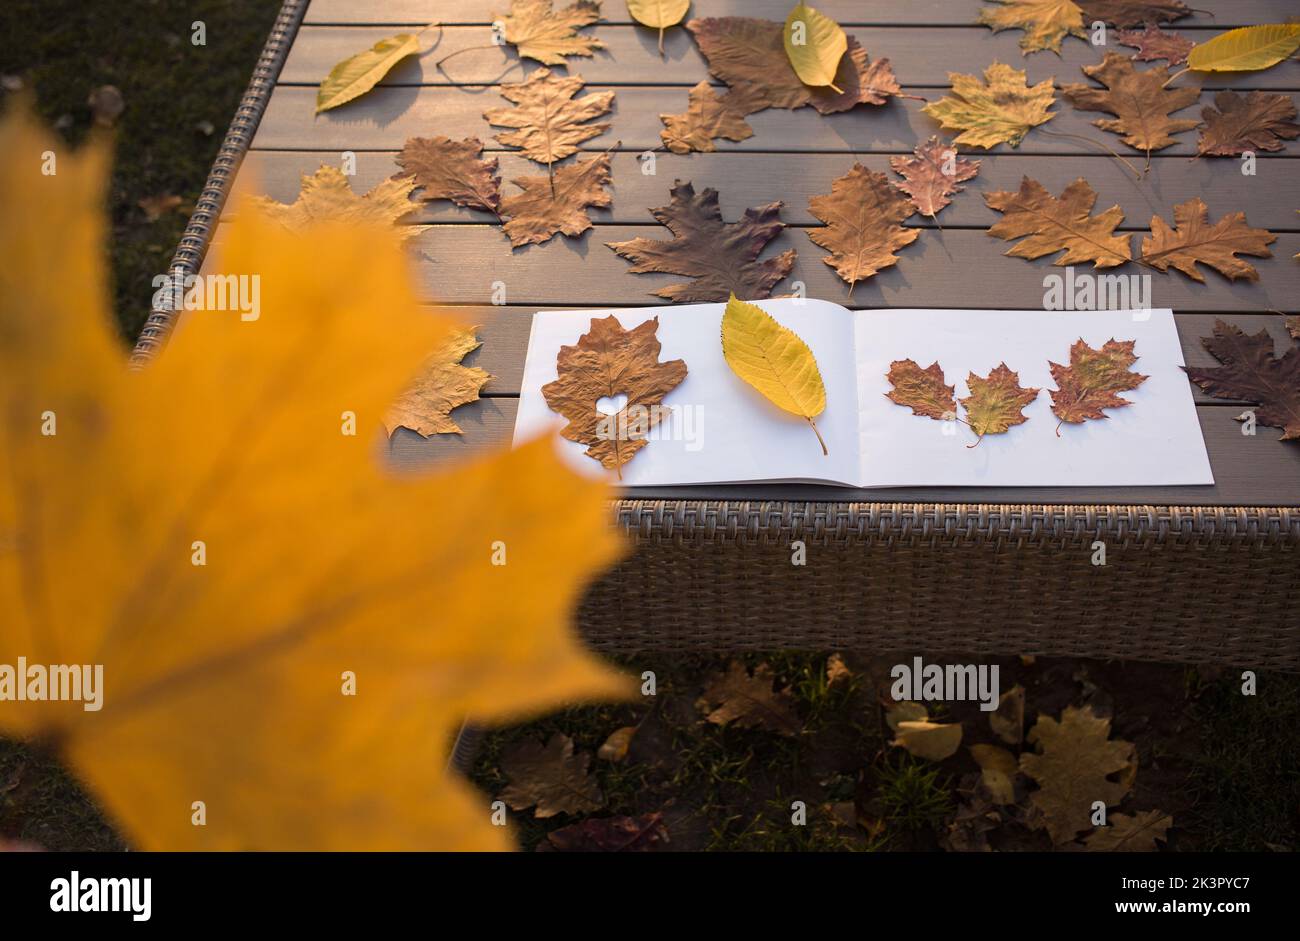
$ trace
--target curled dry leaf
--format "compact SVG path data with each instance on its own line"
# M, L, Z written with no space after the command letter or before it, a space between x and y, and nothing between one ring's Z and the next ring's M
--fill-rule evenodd
M791 272L797 254L793 248L761 262L757 259L764 249L785 227L779 218L780 201L747 210L737 223L725 223L722 219L716 190L707 188L697 195L690 182L673 181L671 205L650 210L656 219L675 235L670 241L641 237L606 245L633 264L630 270L635 273L664 272L695 278L692 283L673 285L655 290L653 294L678 303L719 302L733 295L742 299L761 299L769 297L773 288Z
M1030 129L1051 120L1056 114L1049 109L1054 102L1054 82L1050 78L1031 87L1026 83L1026 72L995 61L984 71L985 82L974 76L950 72L951 95L923 106L922 111L939 121L945 129L962 131L954 142L987 149L1002 143L1018 146Z
M409 176L386 179L362 196L357 196L343 173L335 167L321 166L314 174L302 177L299 195L293 204L285 205L266 197L254 197L253 204L269 217L291 231L300 232L324 222L381 224L390 228L400 241L405 241L430 227L422 225L398 225L398 220L419 207L410 197L416 184L414 178Z
M977 743L969 748L972 757L981 768L981 781L994 804L1003 805L1016 803L1014 779L1019 772L1017 759L1011 752L998 746Z
M910 196L915 210L934 219L938 212L950 204L950 196L965 189L960 184L975 177L979 173L980 161L959 157L954 145L936 135L916 147L912 157L896 156L889 158L893 170L904 178L904 182L894 184Z
M625 726L612 732L598 750L597 757L603 760L614 762L621 762L626 758L633 738L637 730L637 726Z
M1112 338L1098 350L1092 348L1080 338L1071 348L1069 366L1048 362L1052 376L1058 387L1051 391L1053 413L1064 423L1078 424L1090 419L1105 419L1104 409L1124 407L1133 404L1117 394L1135 389L1149 377L1130 370L1138 358L1134 353L1135 341L1117 341Z
M884 702L886 724L892 731L896 732L900 723L908 721L916 722L929 720L928 711L924 704L908 700L888 700Z
M971 395L958 401L966 409L966 421L977 436L1006 433L1011 427L1025 422L1029 419L1021 411L1036 399L1041 389L1020 386L1018 374L1002 363L990 372L988 378L981 378L971 371L967 381Z
M1086 38L1082 10L1073 0L991 0L999 6L982 8L978 22L991 27L996 32L1007 29L1022 29L1026 34L1020 38L1020 46L1024 54L1048 49L1059 54L1062 40L1068 35Z
M1196 46L1188 56L1188 68L1199 71L1253 71L1267 69L1292 56L1300 46L1300 23L1247 26L1229 31Z
M920 229L903 227L900 223L915 211L912 202L881 173L871 171L856 163L846 174L833 181L831 194L814 196L810 201L810 212L827 225L807 230L811 241L832 253L822 259L848 284L850 297L857 282L897 263L896 251L919 238Z
M1078 0L1087 22L1101 21L1118 27L1140 27L1146 24L1171 22L1191 14L1191 9L1181 0Z
M1139 50L1133 57L1140 61L1152 61L1164 59L1171 65L1177 65L1185 62L1195 43L1178 33L1161 29L1153 23L1148 22L1144 30L1118 30L1115 35L1116 42Z
M1101 89L1082 83L1062 85L1062 93L1078 110L1106 112L1115 115L1115 119L1100 119L1093 122L1095 126L1121 135L1125 143L1146 153L1149 166L1150 153L1177 143L1172 135L1199 126L1198 119L1173 119L1172 114L1195 103L1201 94L1198 87L1164 88L1170 77L1167 67L1161 66L1138 71L1130 58L1108 51L1102 62L1082 69L1085 74L1107 87Z
M390 408L384 419L387 431L390 436L400 427L405 427L425 437L448 433L461 434L462 430L450 416L451 411L459 406L477 401L482 387L492 376L482 368L461 366L461 360L481 344L476 335L478 326L465 330L454 330L428 359L415 383L402 394Z
M827 659L826 668L827 686L834 687L846 683L851 680L854 674L845 661L841 653L833 653Z
M835 86L835 78L842 58L847 50L847 38L842 28L833 20L800 0L792 9L785 22L783 30L783 46L788 61L803 84L816 87L828 86L838 93L843 93L843 89Z
M1252 90L1244 96L1230 89L1216 93L1214 106L1202 109L1203 127L1199 138L1198 153L1202 155L1225 156L1239 155L1247 151L1278 151L1283 149L1284 141L1300 137L1300 124L1295 123L1297 110L1289 95Z
M1018 192L1000 191L983 194L989 207L1003 214L1003 218L989 228L988 235L1006 240L1023 239L1004 254L1033 260L1062 251L1053 264L1063 266L1091 260L1097 269L1118 266L1131 258L1129 238L1114 231L1123 220L1123 212L1117 204L1096 216L1090 215L1098 196L1084 178L1077 179L1066 187L1059 198L1053 196L1037 181L1024 177Z
M1199 282L1205 281L1197 267L1198 263L1206 264L1230 279L1243 278L1253 281L1258 280L1258 271L1253 265L1236 257L1237 253L1260 257L1272 257L1268 247L1277 237L1264 229L1248 227L1244 213L1238 212L1225 216L1213 224L1209 222L1208 208L1198 196L1174 207L1174 229L1158 216L1151 218L1151 233L1142 239L1140 260L1163 272L1173 267Z
M753 136L753 129L744 119L745 115L755 111L752 90L732 91L722 97L718 95L706 79L698 83L689 93L687 112L678 115L661 114L660 118L666 127L660 134L665 146L673 153L712 152L716 150L713 140L721 138L739 142Z
M546 242L558 232L570 237L579 236L593 226L586 210L590 207L608 207L613 199L605 188L611 182L609 154L601 154L586 161L578 161L555 171L553 178L542 175L517 178L511 181L522 189L521 193L505 197L501 203L501 215L505 219L504 230L513 247Z
M610 124L592 124L588 122L610 111L614 98L614 91L587 94L580 98L573 98L585 84L580 76L556 77L548 69L542 68L535 71L525 82L501 85L500 94L516 106L491 109L484 113L484 118L494 126L515 128L515 130L496 135L495 139L505 146L518 147L531 160L549 165L578 151L579 145L607 131Z
M1154 852L1158 850L1157 841L1163 842L1167 841L1167 831L1174 824L1171 816L1159 810L1149 810L1130 815L1118 813L1109 816L1107 825L1098 828L1083 839L1087 852Z
M421 190L419 197L425 200L446 199L460 207L498 213L500 209L500 183L497 157L481 158L484 144L476 138L452 140L443 135L432 138L413 137L407 140L395 160L405 173L414 177L415 183Z
M956 420L955 387L944 382L944 374L937 361L923 370L911 358L892 362L887 377L894 388L885 395L897 404L910 407L914 415L945 421Z
M895 730L895 738L892 744L903 748L916 757L932 761L942 761L954 755L960 746L964 730L960 723L937 723L926 720L920 721L900 721Z
M592 319L589 331L573 346L562 346L557 358L557 379L541 388L547 405L568 420L560 434L566 439L587 445L586 455L600 462L602 466L618 472L647 442L648 432L666 417L662 399L685 379L688 370L683 360L659 362L660 344L657 338L658 318L651 318L626 331L614 315ZM626 395L626 405L612 416L598 410L598 400Z
M599 2L580 0L560 10L553 10L553 0L512 0L509 15L491 14L491 21L502 23L504 41L514 45L520 58L530 58L547 65L564 65L566 56L590 57L596 49L605 48L600 41L577 31L598 21L600 13Z
M725 673L716 674L707 684L696 704L699 710L706 713L706 721L717 725L764 729L786 735L796 735L802 728L802 723L794 709L794 699L788 688L774 690L775 676L769 664L759 664L751 675L742 662L732 660Z
M545 843L537 848L542 850L547 848L562 852L649 852L669 842L669 834L661 812L652 812L635 817L625 816L589 819L549 832Z
M370 90L389 73L396 64L407 56L419 53L418 35L403 33L379 40L371 48L343 60L336 64L319 86L315 109L318 114L353 100Z
M497 796L513 809L519 811L535 806L534 817L541 819L552 817L560 813L586 813L598 810L604 805L604 797L596 781L589 772L590 755L586 753L574 754L574 740L556 731L544 746L536 740L527 740L503 749L499 767L509 780L509 785Z
M1243 399L1258 404L1253 416L1259 424L1283 429L1281 440L1300 440L1300 346L1291 345L1280 358L1274 355L1274 341L1266 328L1251 336L1236 327L1218 319L1211 337L1202 338L1202 345L1223 365L1209 368L1185 368L1190 380L1210 395L1223 398Z

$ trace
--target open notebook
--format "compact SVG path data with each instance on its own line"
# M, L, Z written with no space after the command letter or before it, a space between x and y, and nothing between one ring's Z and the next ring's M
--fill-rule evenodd
M684 359L689 375L663 400L673 414L649 433L650 442L621 469L623 487L764 482L807 482L859 487L924 486L1139 486L1213 484L1213 479L1173 318L1170 310L1075 312L893 309L855 312L822 300L788 298L756 302L779 322L797 333L813 351L825 384L828 405L816 422L830 453L825 456L807 422L777 409L735 374L724 359L719 337L724 303L627 309L539 312L533 318L514 437L517 444L565 424L547 405L541 387L556 379L560 346L575 344L594 318L613 314L626 329L658 316L661 360ZM923 367L937 360L959 397L968 395L967 373L985 376L1002 361L1019 373L1021 385L1043 389L1024 412L1029 421L979 442L965 425L917 416L888 398L890 362L911 358ZM1107 411L1107 419L1061 425L1051 411L1049 361L1069 364L1070 346L1080 338L1096 349L1111 338L1136 341L1134 370L1150 377L1136 389L1120 394L1133 405ZM593 475L615 477L586 455L582 444L561 440L558 446L576 469Z

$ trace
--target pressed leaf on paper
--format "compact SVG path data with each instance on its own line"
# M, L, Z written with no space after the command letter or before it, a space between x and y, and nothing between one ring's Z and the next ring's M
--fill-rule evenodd
M626 0L629 12L635 21L641 24L658 30L658 47L661 57L664 53L664 34L666 29L681 22L690 7L690 0Z
M543 819L562 813L585 813L599 810L604 804L604 797L596 781L589 771L590 755L586 753L574 754L574 740L557 731L544 745L535 740L527 740L507 747L501 754L500 767L510 782L498 797L515 811L534 807L534 818Z
M674 181L670 206L650 210L657 221L673 233L671 241L641 237L606 245L633 264L629 270L635 273L664 272L695 278L692 283L673 285L653 291L655 295L678 303L721 302L733 294L743 299L761 299L769 297L773 288L791 272L797 254L793 248L761 262L757 258L786 226L779 220L780 201L747 210L737 223L723 222L716 189L707 188L697 195L690 182Z
M706 713L706 721L716 725L761 729L787 735L795 735L802 729L802 723L794 709L794 699L789 689L774 690L775 676L770 665L763 663L754 668L752 676L741 661L732 660L725 673L715 674L706 685L696 705L700 711Z
M1057 115L1049 110L1054 102L1054 82L1050 78L1031 87L1026 84L1026 72L996 61L984 71L985 82L974 76L950 72L951 95L923 106L922 111L939 121L945 129L961 131L954 142L988 149L1004 142L1016 148L1031 128L1043 124Z
M721 325L721 336L724 358L735 373L772 403L785 412L805 419L812 428L825 454L827 447L813 420L825 410L826 398L824 384L813 353L799 336L779 323L759 306L739 300L733 294L727 302Z
M390 436L400 427L405 427L425 437L448 433L461 434L462 430L449 415L458 406L477 401L482 387L492 376L481 368L461 365L461 360L481 345L476 335L479 328L475 327L467 330L453 330L428 359L414 384L401 395L387 413L384 422Z
M1037 181L1024 177L1018 192L1000 191L983 194L989 207L1003 214L1003 218L989 228L988 235L1005 240L1024 239L1004 254L1031 260L1063 251L1053 264L1062 266L1091 261L1096 269L1118 266L1132 257L1128 236L1115 234L1115 229L1123 220L1122 210L1116 204L1095 217L1090 215L1098 196L1085 179L1080 178L1068 185L1059 198L1053 196Z
M1300 23L1249 26L1231 30L1196 46L1188 56L1187 63L1190 69L1201 71L1255 71L1269 68L1289 58L1300 48Z
M945 421L955 420L956 414L955 387L944 382L944 374L937 361L923 369L911 358L892 362L887 377L893 387L886 395L897 404L911 408L914 415Z
M341 61L333 67L318 89L315 113L328 110L353 100L370 90L405 56L419 54L419 44L417 35L404 33L382 39L369 49Z
M1157 841L1165 843L1168 829L1174 824L1171 816L1159 810L1149 810L1130 815L1119 813L1109 815L1107 825L1098 828L1083 839L1087 852L1158 852Z
M299 235L242 206L212 263L214 272L261 277L261 313L254 323L220 310L194 313L147 369L129 373L109 309L103 257L107 150L68 151L11 105L0 136L0 365L0 534L0 662L103 664L106 683L100 712L69 701L9 701L0 710L0 736L49 744L137 848L148 850L504 850L509 838L482 813L482 797L446 770L445 747L465 719L503 723L584 697L624 695L634 688L581 648L570 622L583 584L621 555L607 522L609 490L566 469L547 440L495 453L439 475L396 475L378 459L369 436L339 433L345 410L373 429L453 324L416 302L406 261L381 224L363 219L315 224ZM509 544L510 566L496 568L454 536L474 529ZM59 434L45 438L23 417L55 409ZM40 153L59 150L58 175L40 176ZM191 824L196 799L206 804L206 827ZM343 695L346 670L356 677L358 696ZM206 565L193 564L196 541L206 544ZM166 466L165 488L150 470Z
M548 69L540 68L524 82L500 85L500 94L516 106L491 109L483 113L485 118L491 125L516 129L494 136L504 146L517 147L532 160L549 165L578 151L580 144L607 131L611 125L587 123L610 111L614 98L614 91L587 94L580 98L573 98L585 84L580 76L556 77Z
M1021 411L1036 399L1041 389L1020 386L1018 373L1009 369L1004 362L989 373L988 378L982 378L971 372L968 377L967 384L971 394L959 400L966 411L966 421L977 436L1006 433L1011 426L1025 423L1028 419Z
M700 82L689 91L687 111L681 114L661 114L660 118L666 128L659 133L664 144L672 153L711 152L716 150L713 140L721 138L739 142L753 136L753 129L743 118L755 110L754 95L736 90L720 97L706 79Z
M482 158L483 143L476 138L452 140L443 135L432 138L413 137L407 140L395 160L405 173L414 176L415 185L421 189L420 198L425 200L446 199L463 208L482 210L496 214L500 208L500 183L497 157Z
M1249 151L1281 151L1285 141L1300 137L1300 124L1295 123L1297 110L1289 95L1252 90L1242 95L1230 89L1216 93L1214 106L1202 109L1203 126L1198 143L1198 153L1202 155L1233 156Z
M1088 24L1098 20L1120 27L1140 27L1146 24L1171 22L1191 14L1192 10L1181 0L1079 0L1079 5L1082 9Z
M1007 29L1023 29L1025 34L1020 38L1020 46L1024 54L1044 50L1060 52L1062 40L1069 35L1087 38L1081 8L1072 0L991 0L1000 5L982 8L978 22L991 27L996 32Z
M312 176L303 175L299 194L294 203L286 205L264 196L254 197L253 204L267 216L291 231L300 232L325 221L354 224L378 224L403 242L430 227L425 225L399 225L398 220L419 207L410 197L416 185L414 178L409 176L386 179L360 197L351 188L347 176L335 167L323 165Z
M613 199L606 189L611 180L609 154L600 154L590 159L573 163L556 170L553 178L542 175L517 178L513 181L523 192L503 198L501 205L501 215L505 219L504 230L513 247L546 242L558 232L570 237L579 236L593 226L586 210L591 207L609 207Z
M1164 59L1171 65L1177 65L1185 62L1195 43L1178 33L1161 29L1153 23L1147 23L1145 30L1118 30L1115 34L1116 42L1139 50L1133 57L1140 61L1152 61Z
M1062 85L1062 93L1078 110L1106 112L1115 115L1115 119L1102 119L1092 122L1095 126L1121 135L1125 143L1146 153L1149 165L1150 153L1177 143L1172 135L1197 127L1200 121L1190 118L1173 118L1171 114L1196 103L1201 89L1194 87L1164 88L1170 77L1166 67L1160 66L1138 71L1130 58L1109 51L1100 64L1082 67L1085 74L1106 86L1104 90L1084 83Z
M920 235L920 229L902 227L901 222L913 213L914 207L910 199L887 179L886 174L871 171L856 163L846 174L833 181L831 194L814 196L810 201L810 213L827 225L807 230L812 242L832 253L822 258L849 286L850 297L857 282L872 276L882 269L898 263L895 251L913 242Z
M1300 440L1300 346L1290 345L1281 357L1274 356L1274 340L1265 328L1253 335L1246 334L1237 327L1219 320L1215 324L1213 336L1202 338L1202 344L1222 365L1209 368L1185 368L1190 380L1210 395L1223 398L1242 399L1258 404L1253 414L1258 424L1283 429L1281 440Z
M829 86L839 94L844 89L835 87L835 78L841 60L848 48L847 36L835 21L800 0L792 9L785 22L783 32L783 46L788 61L803 84L811 86Z
M541 388L548 406L568 420L560 435L587 446L586 455L600 462L603 467L618 472L647 442L648 432L668 417L662 400L686 378L688 368L683 360L659 361L661 346L657 337L658 317L651 318L626 331L614 315L592 319L589 330L574 346L562 346L557 359L557 379ZM613 398L626 395L626 404L614 415L604 414L597 406L601 398Z
M604 48L601 41L576 31L598 21L600 13L599 2L580 0L560 10L553 10L553 0L512 0L509 15L492 14L491 21L502 23L504 40L513 45L521 58L530 58L547 65L565 65L565 56L591 57L596 49Z
M950 204L950 196L965 189L959 184L975 177L979 173L980 161L959 157L954 145L936 135L916 147L912 157L896 156L890 158L891 168L904 178L904 182L895 184L897 188L908 194L916 211L935 219L938 212Z
M1231 213L1210 225L1207 206L1198 196L1174 207L1174 229L1159 216L1152 217L1150 234L1143 237L1139 259L1163 272L1173 267L1199 282L1204 282L1204 277L1198 269L1197 263L1206 264L1230 279L1244 278L1253 281L1258 280L1258 271L1253 265L1236 257L1237 252L1262 258L1273 256L1266 246L1277 240L1268 230L1248 227L1244 212Z
M1058 388L1051 391L1053 413L1064 423L1078 424L1090 419L1106 419L1104 410L1129 406L1131 402L1121 397L1118 393L1137 389L1148 377L1132 371L1131 367L1138 359L1134 353L1135 341L1117 341L1112 338L1099 349L1093 349L1081 339L1071 345L1069 366L1049 361L1050 372Z

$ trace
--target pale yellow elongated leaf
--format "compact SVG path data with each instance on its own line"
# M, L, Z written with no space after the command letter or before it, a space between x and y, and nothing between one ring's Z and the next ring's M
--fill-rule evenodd
M805 342L792 331L783 326L757 305L738 300L733 293L727 304L722 321L721 332L724 357L736 374L782 410L805 419L814 430L825 454L828 450L813 420L825 410L826 400L825 388L815 358Z
M806 85L817 87L829 86L837 92L843 92L833 84L840 61L847 49L847 37L843 30L835 21L800 1L790 13L784 26L783 41L786 54L799 79Z
M418 37L414 34L404 33L382 39L369 49L343 60L334 66L319 88L316 105L316 114L331 109L355 99L373 88L401 59L419 52Z
M626 0L628 10L635 22L659 30L659 51L662 56L664 52L663 42L665 29L678 24L683 20L690 6L690 0Z
M960 723L937 723L929 721L903 721L898 723L893 744L904 748L914 756L931 761L942 761L952 756L958 749L962 740L963 728Z
M1291 56L1300 46L1300 24L1271 24L1244 27L1226 32L1194 47L1187 59L1189 69L1200 71L1251 71L1267 69Z

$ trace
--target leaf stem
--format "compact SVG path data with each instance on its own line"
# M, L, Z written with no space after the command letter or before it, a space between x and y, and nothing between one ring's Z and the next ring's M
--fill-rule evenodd
M828 448L823 438L814 421L811 417L806 417L806 419L816 435L818 440L821 445L824 456L828 456Z
M1051 136L1077 140L1095 147L1099 147L1131 170L1139 182L1143 179L1144 174L1140 172L1125 158L1101 142L1083 136L1065 132L1054 131L1044 128L1039 128L1041 133ZM1148 170L1149 168L1149 152L1148 154Z

